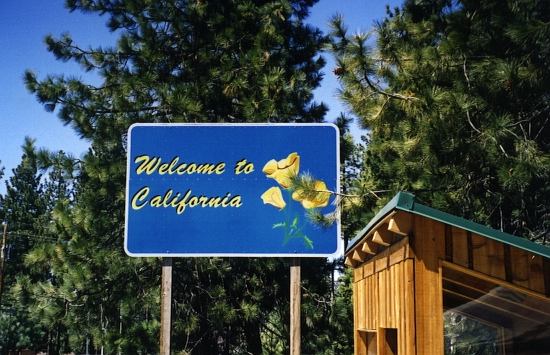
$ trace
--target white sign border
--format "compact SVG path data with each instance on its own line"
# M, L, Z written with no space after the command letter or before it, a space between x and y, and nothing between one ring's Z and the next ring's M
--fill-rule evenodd
M340 193L340 137L338 127L332 123L231 123L134 123L129 127L127 137L127 155L125 203L124 247L126 254L132 257L220 257L265 258L271 257L298 258L327 258L336 259L343 255L343 239L341 233L340 210L336 208L337 216L336 220L337 226L337 244L336 251L330 254L296 253L133 253L128 250L128 226L129 204L129 193L131 140L131 132L134 127L175 127L179 126L186 127L252 127L256 126L265 127L277 127L281 126L300 127L331 127L335 129L336 145L336 191Z

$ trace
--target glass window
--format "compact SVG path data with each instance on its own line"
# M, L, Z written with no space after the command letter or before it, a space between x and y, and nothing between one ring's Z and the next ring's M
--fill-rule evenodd
M547 298L534 296L523 292L519 289L509 287L477 277L471 273L444 267L443 272L443 293L445 332L445 354L451 355L466 354L493 355L519 355L550 354L550 302Z

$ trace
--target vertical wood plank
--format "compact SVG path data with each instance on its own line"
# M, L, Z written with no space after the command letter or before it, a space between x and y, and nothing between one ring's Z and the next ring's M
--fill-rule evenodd
M385 249L385 250L381 252L376 256L375 263L375 272L377 272L382 271L386 269L388 265L388 257L389 249Z
M367 329L371 329L370 326L371 311L370 304L373 302L370 298L370 277L366 277L364 278L365 286L365 328Z
M409 259L404 262L404 302L405 324L405 355L413 355L417 354L416 347L416 328L415 291L415 260Z
M374 272L374 262L372 261L370 261L366 263L365 264L363 267L363 276L366 277L372 275Z
M392 290L393 310L392 327L397 328L399 327L399 321L398 323L399 315L399 290L398 269L397 265L400 265L398 264L397 264L393 266L392 271L393 271L392 278Z
M504 248L502 243L474 234L472 237L473 259L473 270L504 280L505 278L504 253Z
M509 245L504 245L504 260L505 276L505 280L508 282L512 283L513 281L512 263L513 263L511 255L511 246Z
M380 310L378 323L377 326L380 327L386 327L386 322L387 318L386 311L386 299L387 301L385 289L386 291L386 273L383 271L378 273L379 277L379 306Z
M363 267L358 267L353 270L353 276L354 282L357 282L363 279Z
M395 328L395 322L394 324L395 314L395 305L396 303L394 283L394 276L395 268L391 266L388 269L389 276L388 289L389 312L388 323L388 327Z
M404 286L405 282L403 269L404 265L404 262L399 262L401 263L396 264L397 269L397 278L398 282L397 291L397 306L396 313L397 317L398 339L398 350L399 354L406 354L405 343L406 345L404 334L405 336L405 324L404 301Z
M393 328L397 328L397 307L398 297L396 284L395 279L396 278L395 273L395 269L396 271L395 265L390 267L390 275L391 281L390 294L391 312L390 327Z
M467 232L467 242L468 262L468 268L473 269L473 250L472 233L468 231Z
M390 266L400 262L405 259L406 248L408 242L408 238L404 238L404 239L400 241L389 247L389 264Z
M378 316L380 305L380 303L378 303L378 274L374 274L372 278L372 297L373 301L372 306L374 316L372 319L372 329L377 329L378 327Z
M550 260L544 257L543 262L543 270L545 289L545 295L550 298Z
M443 314L442 289L439 262L445 255L445 237L444 225L439 222L415 215L414 228L414 247L416 256L415 263L416 339L416 347L418 354L443 354L444 349L443 336Z
M474 270L485 274L489 274L487 239L476 234L472 234L471 238L472 244L471 243L472 251L472 258L473 256L472 264Z
M529 272L528 253L524 250L514 247L510 248L512 262L511 266L512 270L512 282L519 286L525 287L529 287Z
M369 317L367 326L369 330L375 329L374 326L374 316L375 318L374 309L374 305L375 303L373 285L373 279L376 277L373 275L368 278L369 291L368 292L368 299L369 299L367 307L369 308Z
M464 229L453 227L451 229L453 247L452 248L452 262L465 267L468 267L469 263L468 256L468 238L467 233Z
M362 280L357 283L357 318L358 320L357 325L358 329L364 329L366 328L365 319L365 313L366 315L365 307L366 303L365 294L365 283L363 278Z
M391 327L393 328L397 328L397 309L398 297L396 279L396 269L395 265L391 267L391 288L390 292L391 306L392 304L391 311Z
M505 261L504 252L504 244L494 240L488 240L488 251L489 275L502 280L506 279Z
M352 284L352 288L353 296L352 294L353 302L353 320L354 324L353 328L354 340L354 355L359 355L358 350L359 352L361 341L358 330L358 326L357 325L358 321L357 304L358 293L357 291L358 285L357 281Z
M371 284L372 276L367 276L369 277L365 277L365 295L366 301L365 305L366 313L365 317L366 325L367 329L372 329L371 325L372 321L372 311Z
M446 224L445 227L445 259L452 262L453 260L453 245L452 230L452 226Z
M545 290L544 282L543 265L543 261L541 256L532 254L529 254L528 258L529 266L529 288L540 293L544 294Z
M375 273L374 275L373 284L373 289L374 293L373 298L375 300L374 309L374 325L373 329L377 329L380 323L380 309L379 288L379 273Z

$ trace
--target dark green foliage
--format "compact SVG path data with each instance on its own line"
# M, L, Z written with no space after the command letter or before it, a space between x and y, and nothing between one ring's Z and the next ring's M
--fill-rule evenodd
M160 262L155 258L128 258L123 250L126 131L134 122L320 122L327 108L311 102L313 89L319 85L324 60L316 54L326 40L318 30L303 24L313 0L299 1L114 1L68 1L69 10L105 14L108 18L108 25L119 37L115 48L80 48L67 36L46 38L48 49L60 60L77 62L86 70L97 74L102 82L96 86L61 75L38 79L31 71L26 74L26 86L49 111L57 111L61 120L92 144L82 160L61 159L60 181L52 189L74 187L68 198L56 199L51 228L56 232L58 242L35 249L26 258L28 266L49 268L53 277L23 289L33 301L32 310L46 323L59 324L66 339L64 351L82 352L87 339L95 349L128 354L158 352ZM174 265L173 305L173 350L199 354L260 353L288 352L288 265L280 259L177 259ZM330 269L324 260L308 260L303 273L305 289L325 301L330 294ZM304 328L305 349L322 347L315 338L319 322L326 322L316 314L315 298L306 298L305 313L313 317ZM270 336L274 342L261 344Z
M369 190L391 190L380 200L365 198L359 210L374 211L398 190L409 190L434 207L543 243L548 243L550 218L550 127L548 118L550 85L550 2L546 0L472 1L406 1L401 9L388 10L388 14L376 27L377 41L374 49L367 45L366 36L347 34L340 18L334 19L333 48L338 61L338 72L343 86L342 97L369 130L368 145L363 151L364 164L359 179L354 182L354 190L362 196L369 196Z
M42 176L39 172L39 164L33 139L26 138L23 147L23 155L20 163L13 171L13 175L6 183L6 192L1 201L1 214L7 226L6 241L3 264L3 283L0 288L0 348L3 353L10 350L39 347L46 343L46 330L33 320L30 313L25 304L18 299L19 280L24 278L28 280L37 281L30 268L24 263L25 254L43 243L48 204L44 194L44 186L41 180Z
M5 262L4 287L9 288L15 281L16 275L24 269L23 259L25 254L40 242L40 232L45 228L41 223L47 210L47 203L43 197L43 187L41 183L41 175L38 170L36 151L33 140L26 138L23 148L23 155L20 163L13 171L13 176L6 183L6 193L2 200L2 213L4 220L8 225L8 235L7 248L9 252L9 262Z
M0 353L5 354L9 349L17 349L34 348L37 344L37 339L44 339L44 330L30 317L29 312L18 304L11 307L4 307L0 313Z
M102 85L95 87L75 79L61 76L49 77L39 83L31 71L26 74L27 86L50 111L60 106L59 116L65 122L72 125L80 135L92 140L109 138L119 142L120 137L108 135L118 131L125 131L129 124L136 122L191 122L292 121L309 122L322 120L326 107L309 102L312 97L311 90L319 84L321 77L319 70L324 64L324 59L315 57L323 41L319 30L304 25L302 21L314 1L198 1L194 2L160 1L68 1L69 9L87 12L106 13L109 17L109 28L120 34L116 48L80 49L67 34L58 39L46 37L47 48L59 59L77 61L85 70L97 72L103 79Z

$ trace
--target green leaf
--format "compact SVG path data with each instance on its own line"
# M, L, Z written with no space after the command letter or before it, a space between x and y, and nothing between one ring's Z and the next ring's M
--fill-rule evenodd
M286 226L286 223L284 222L279 222L281 223L277 223L273 224L272 229L281 228Z
M315 248L314 247L313 242L311 239L304 235L303 237L304 239L304 243L306 247L306 248L311 249Z
M298 223L298 216L296 216L293 220L291 227L292 228L296 228Z

